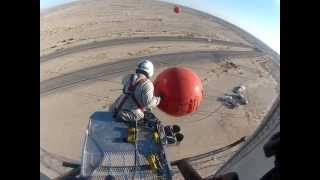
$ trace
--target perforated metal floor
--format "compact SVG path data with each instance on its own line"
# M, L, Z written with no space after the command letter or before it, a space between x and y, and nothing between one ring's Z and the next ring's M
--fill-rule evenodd
M138 139L136 148L134 144L124 142L124 140L127 136L127 124L120 122L114 120L110 112L97 112L92 115L89 123L83 148L81 168L81 176L91 179L106 179L107 176L111 176L116 179L172 179L170 163L167 161L164 146L155 143L152 139L152 130L140 127L137 136ZM164 167L157 173L152 172L146 157L151 154L157 154Z

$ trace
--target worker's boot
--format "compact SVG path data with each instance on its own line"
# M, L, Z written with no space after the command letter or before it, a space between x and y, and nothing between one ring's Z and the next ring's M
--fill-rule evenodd
M115 119L119 122L124 122L129 124L133 124L131 123L135 124L135 120L137 119L135 115L131 112L127 110L122 110L118 112Z

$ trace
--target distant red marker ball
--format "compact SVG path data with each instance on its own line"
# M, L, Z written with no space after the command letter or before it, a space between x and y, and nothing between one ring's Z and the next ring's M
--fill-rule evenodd
M183 10L179 7L177 6L176 6L174 8L174 12L178 14Z
M164 98L159 104L158 108L168 114L173 116L177 116L177 117L186 115L196 111L200 105L203 98L204 92L202 83L198 76L188 68L169 68L158 75L154 82L155 88L155 96L163 96Z

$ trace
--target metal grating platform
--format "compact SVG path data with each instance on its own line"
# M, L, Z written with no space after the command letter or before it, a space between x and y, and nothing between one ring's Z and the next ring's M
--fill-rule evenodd
M104 179L108 176L111 176L116 179L172 179L170 163L167 161L164 147L160 144L156 144L152 139L152 133L153 131L147 128L139 127L138 135L137 149L134 144L126 143L122 140L127 137L127 124L120 122L114 120L110 112L96 112L91 116L86 134L85 141L83 147L81 167L81 176L90 179ZM157 154L161 161L164 168L157 173L153 173L146 157L151 154Z

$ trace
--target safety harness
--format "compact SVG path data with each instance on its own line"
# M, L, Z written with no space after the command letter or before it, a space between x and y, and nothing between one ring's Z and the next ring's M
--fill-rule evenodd
M118 113L121 108L122 110L122 107L129 97L131 97L132 98L134 102L141 111L144 112L144 108L143 105L140 104L136 98L134 93L137 86L140 84L144 83L147 79L145 78L140 78L134 85L133 83L134 79L134 75L135 74L131 75L130 81L128 89L128 92L125 91L125 89L123 89L123 94L124 92L125 96L122 100L117 108L115 108L115 112L114 116L116 116Z

